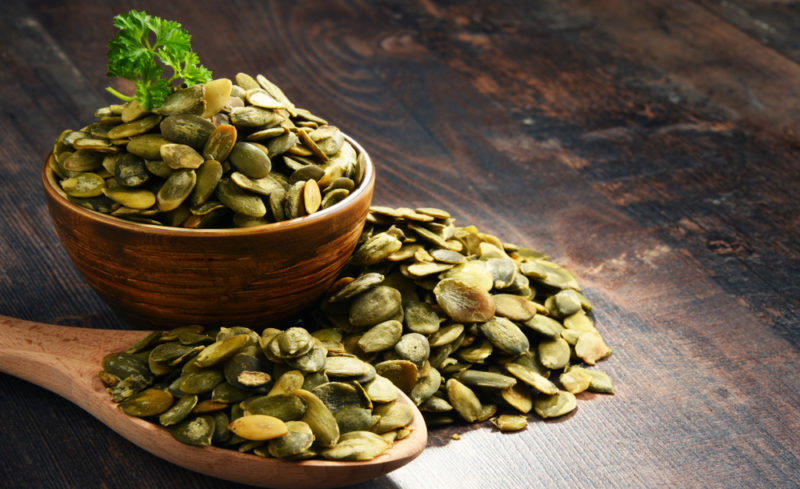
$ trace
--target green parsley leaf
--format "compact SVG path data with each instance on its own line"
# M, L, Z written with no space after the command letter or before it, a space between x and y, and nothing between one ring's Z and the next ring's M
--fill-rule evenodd
M211 72L200 64L198 56L191 50L191 37L178 22L166 20L150 15L143 11L132 10L126 14L121 14L114 17L114 26L120 30L108 44L108 60L107 77L122 77L136 83L135 98L148 110L162 105L167 96L183 83L187 86L208 82L213 78ZM109 86L108 91L125 100L129 99ZM165 75L165 68L171 69L171 76Z

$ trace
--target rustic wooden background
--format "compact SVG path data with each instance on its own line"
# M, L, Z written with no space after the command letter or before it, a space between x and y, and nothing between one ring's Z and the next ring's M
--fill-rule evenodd
M61 248L48 219L38 173L57 133L89 123L96 108L112 101L105 93L105 44L114 34L111 17L134 6L180 22L192 33L195 50L216 75L232 77L238 71L267 74L296 101L333 121L367 147L378 167L375 204L446 207L463 224L472 223L507 240L541 249L575 272L596 307L596 320L615 354L600 366L616 381L616 396L581 394L577 413L553 422L534 420L522 434L500 434L483 425L433 432L429 448L412 464L361 488L658 487L796 487L800 464L800 368L798 305L800 301L800 6L798 0L478 1L142 1L5 1L0 27L0 314L57 324L118 328L125 326L83 282ZM17 379L0 374L0 486L22 488L240 487L179 469L138 449L63 399Z

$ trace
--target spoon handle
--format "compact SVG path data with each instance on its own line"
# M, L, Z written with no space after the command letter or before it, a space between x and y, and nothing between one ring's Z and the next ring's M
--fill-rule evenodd
M44 324L0 315L0 371L17 377L38 385L66 398L85 409L87 401L86 392L100 386L96 375L101 370L100 361L104 354L121 349L131 342L131 337L138 338L143 332L112 332L108 330L77 328Z

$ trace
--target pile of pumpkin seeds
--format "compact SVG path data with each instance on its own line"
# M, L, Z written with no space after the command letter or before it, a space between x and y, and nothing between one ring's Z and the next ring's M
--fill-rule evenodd
M391 380L419 406L429 426L465 421L469 423L490 420L503 432L524 429L531 409L542 418L562 417L577 407L576 395L584 391L613 394L611 378L592 366L612 353L593 323L592 308L573 275L540 252L504 242L471 226L457 227L447 211L431 208L391 208L372 206L366 227L348 266L314 313L314 320L321 329L313 332L328 347L336 346L375 366L378 374Z
M366 158L350 144L339 129L304 109L296 107L277 86L261 74L254 78L240 72L233 83L224 78L178 90L172 93L161 107L147 111L136 101L101 108L95 114L97 121L79 130L67 130L58 136L49 163L68 199L85 208L142 223L195 228L242 227L286 220L304 216L334 205L344 199L362 182Z
M268 327L261 334L244 327L221 328L212 331L190 325L166 332L153 332L123 352L112 353L103 358L100 378L119 407L129 415L148 419L163 426L180 442L198 446L215 445L262 456L293 460L321 457L331 460L370 460L390 448L395 440L406 438L414 415L411 406L398 400L398 391L388 379L377 374L376 368L341 349L330 348L301 327L292 327L283 331Z

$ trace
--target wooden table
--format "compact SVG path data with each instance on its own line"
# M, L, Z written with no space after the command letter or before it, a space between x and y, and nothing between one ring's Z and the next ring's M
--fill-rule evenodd
M401 1L206 2L179 0L138 2L150 13L180 21L193 35L194 49L217 76L233 77L237 71L268 74L295 100L338 124L367 148L379 168L374 203L395 206L434 206L450 209L460 225L471 223L506 240L541 249L575 272L594 306L597 324L615 353L600 366L614 378L615 396L580 394L579 410L565 419L546 422L533 418L526 432L499 435L484 424L434 432L428 450L411 465L362 487L399 488L624 487L796 487L800 468L800 336L798 312L800 301L800 7L793 1L696 0L459 2ZM49 221L38 174L43 160L59 131L88 124L95 109L113 101L105 92L105 44L114 34L111 17L129 8L129 2L8 0L0 18L0 314L45 322L92 327L126 327L79 276L60 246ZM237 487L180 469L146 454L58 396L17 379L0 374L0 486L22 488Z

